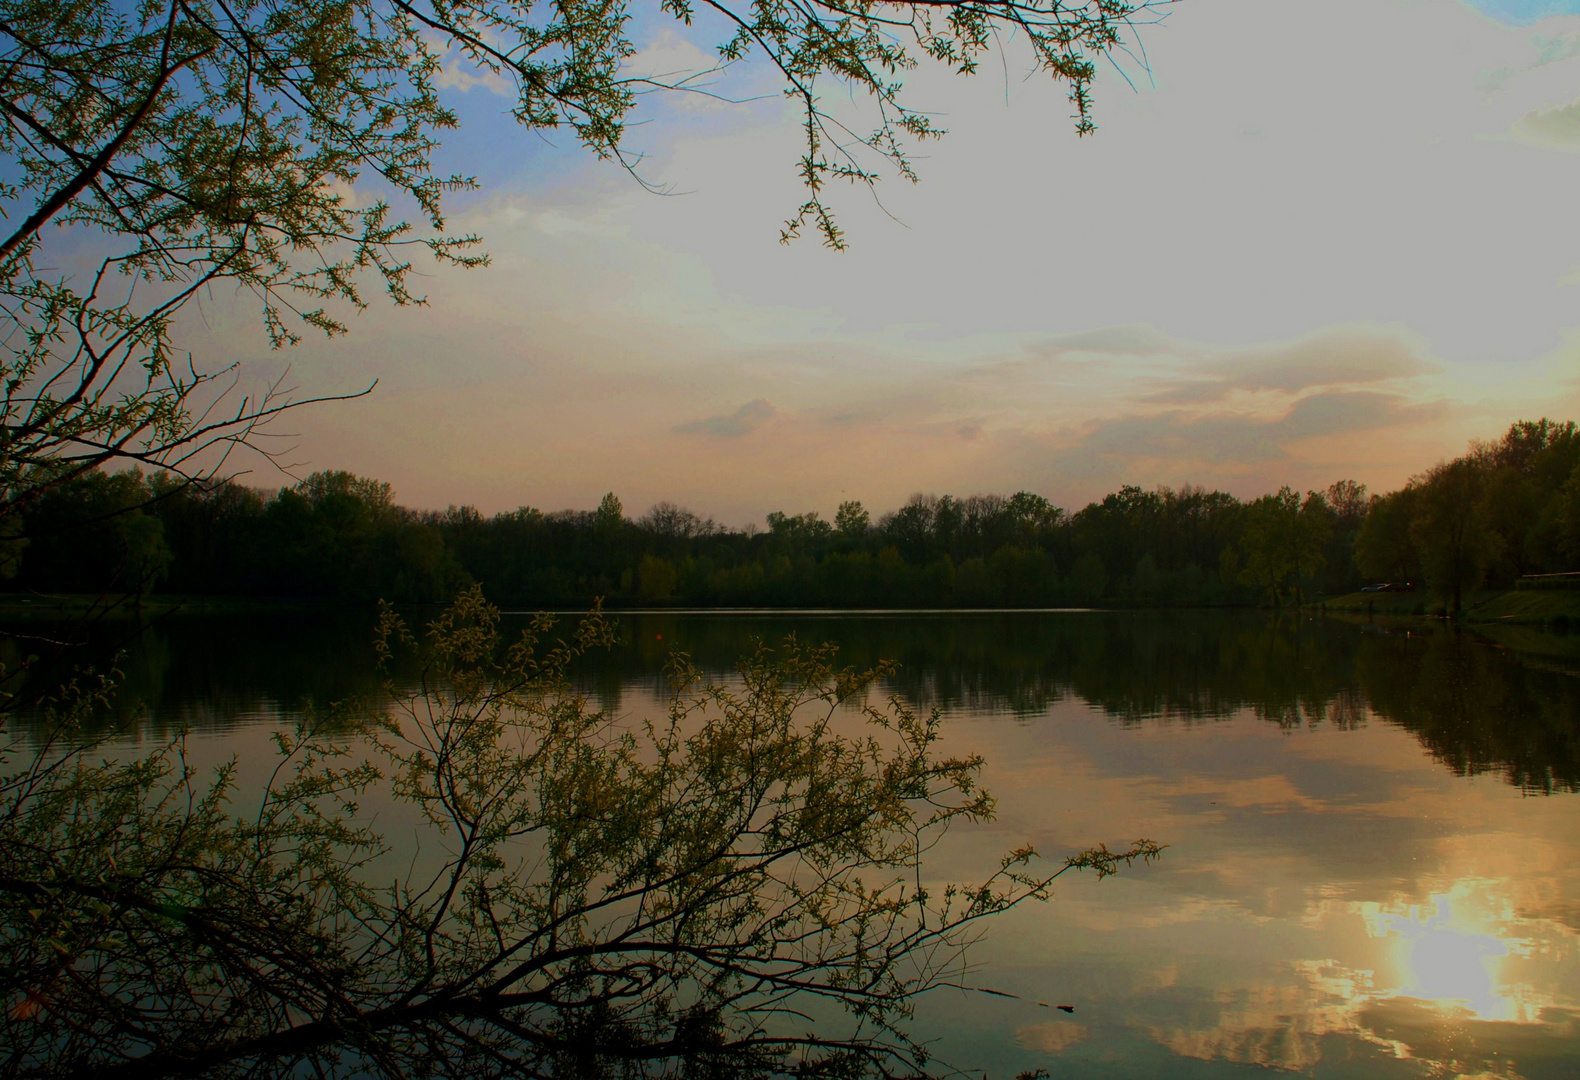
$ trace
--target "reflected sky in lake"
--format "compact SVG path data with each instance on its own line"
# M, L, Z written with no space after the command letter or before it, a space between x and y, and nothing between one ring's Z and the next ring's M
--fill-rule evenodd
M932 865L939 880L981 878L998 853L1028 842L1053 858L1101 841L1114 847L1144 835L1170 845L1161 862L1102 881L1062 878L1052 902L1011 912L976 949L970 983L1020 997L951 990L924 1002L915 1021L944 1059L1000 1078L1043 1067L1054 1077L1218 1077L1282 1072L1319 1077L1580 1077L1580 676L1580 639L1504 632L1495 638L1307 618L1279 621L1260 614L1070 613L859 617L623 615L623 645L577 673L588 693L611 713L636 718L664 708L663 658L676 647L721 673L757 638L834 639L855 665L889 657L902 663L887 689L946 712L947 750L981 752L1000 809L996 822L951 834ZM149 704L136 729L147 739L187 723L212 752L252 752L269 726L305 702L376 695L367 619L328 617L312 620L173 619L131 648L124 661L129 695Z
M1028 723L961 722L952 732L990 758L988 784L1001 796L1001 818L970 844L1029 840L1048 853L1145 834L1172 844L1161 863L1105 881L1061 883L1054 903L1011 915L979 952L981 983L1078 1009L1068 1018L1032 1004L961 1000L980 1032L968 1043L1006 1068L1048 1067L1054 1076L1217 1076L1266 1067L1319 1076L1573 1076L1580 1065L1580 961L1575 948L1580 876L1574 865L1580 810L1572 795L1530 796L1495 772L1463 778L1433 759L1414 735L1367 712L1355 727L1273 725L1250 709L1210 726L1094 724L1091 706L1069 701Z

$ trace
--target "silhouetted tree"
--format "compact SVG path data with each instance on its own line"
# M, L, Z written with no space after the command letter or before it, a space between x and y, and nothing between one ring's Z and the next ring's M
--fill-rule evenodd
M1438 466L1427 473L1419 486L1410 533L1420 556L1423 573L1434 593L1445 600L1451 614L1458 615L1462 609L1464 594L1478 588L1496 552L1497 535L1486 527L1480 504L1485 485L1485 474L1472 459L1461 459Z
M1314 492L1303 502L1298 493L1286 486L1277 493L1259 498L1247 506L1240 548L1243 566L1240 572L1241 581L1266 589L1269 600L1276 605L1288 597L1298 604L1302 594L1302 582L1308 579L1323 565L1325 545L1331 530L1324 498Z
M835 529L843 536L849 539L862 539L871 527L871 516L859 501L845 501L839 505L834 524Z
M1406 583L1417 582L1421 579L1420 562L1412 532L1412 528L1419 491L1414 485L1383 496L1373 496L1368 513L1357 536L1355 557L1363 575L1374 581Z

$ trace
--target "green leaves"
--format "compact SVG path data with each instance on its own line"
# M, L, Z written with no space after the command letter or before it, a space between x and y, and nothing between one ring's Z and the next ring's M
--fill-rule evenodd
M1045 874L1023 847L974 885L933 881L924 856L951 825L991 818L994 802L977 784L981 759L942 754L940 717L870 697L887 670L840 668L834 649L790 640L747 656L730 679L710 679L684 656L673 657L668 716L640 722L594 713L574 686L576 658L609 642L614 628L596 611L567 632L542 615L514 638L502 635L499 613L473 588L434 620L421 640L387 607L377 630L381 656L419 651L420 676L388 685L388 707L310 718L276 735L277 764L254 809L242 814L234 762L204 782L185 762L180 742L138 760L90 764L85 748L42 752L0 785L0 1052L8 1069L38 1076L333 1075L468 1077L490 1072L588 1075L877 1076L926 1071L928 1054L904 1029L917 995L949 983L978 921L1036 896L1072 867L1107 873L1160 850L1144 840L1123 853L1093 848ZM383 839L369 823L373 813L417 833Z
M1270 602L1276 607L1286 596L1299 605L1302 581L1311 577L1325 562L1324 548L1332 530L1331 513L1322 495L1313 491L1303 502L1298 492L1285 486L1275 494L1263 496L1247 505L1240 542L1246 564L1238 576L1243 583L1261 586L1267 590Z

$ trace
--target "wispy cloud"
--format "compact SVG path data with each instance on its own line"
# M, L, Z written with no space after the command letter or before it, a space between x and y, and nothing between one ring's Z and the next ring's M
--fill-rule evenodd
M1431 372L1437 367L1422 356L1424 345L1388 328L1333 329L1296 342L1239 350L1217 350L1217 356L1196 346L1176 351L1195 361L1192 372L1175 383L1152 394L1149 401L1178 404L1220 402L1237 393L1295 395L1322 388L1372 386L1410 379Z
M1225 466L1254 466L1296 459L1295 444L1332 435L1370 433L1440 418L1443 409L1434 403L1416 404L1401 395L1362 391L1313 394L1302 398L1284 415L1265 419L1251 415L1220 413L1196 418L1179 409L1158 414L1125 416L1094 425L1076 446L1058 455L1070 464L1082 458L1103 458L1132 478L1173 474L1187 478L1193 473L1222 476Z
M1515 123L1510 133L1520 141L1549 148L1580 151L1580 101L1567 105L1545 110L1535 110L1528 113Z
M672 429L677 435L702 435L720 438L737 438L747 435L779 413L767 399L758 398L743 405L731 414L713 416L677 425Z
M790 167L800 129L771 102L675 118L642 129L654 183L694 195L651 199L616 169L572 167L537 140L461 138L449 148L500 174L494 197L458 206L453 228L486 236L492 268L431 278L428 306L366 317L346 343L306 344L291 359L305 394L380 385L372 399L303 417L300 459L388 478L413 505L592 507L612 487L629 506L671 499L734 522L777 509L830 511L846 497L889 508L913 491L1034 490L1072 507L1122 484L1201 483L1251 497L1286 483L1315 488L1347 476L1384 490L1522 416L1580 416L1579 217L1572 212L1575 158L1505 134L1520 121L1555 147L1579 126L1580 19L1513 27L1451 0L1336 0L1330 5L1211 3L1149 38L1159 82L1136 93L1106 85L1097 139L1024 137L1068 111L1060 91L1035 79L1006 100L987 83L943 84L917 71L917 90L950 104L950 138L928 152L923 184L885 190L883 210L855 199L840 204L856 246L845 254L777 243L779 221L804 196ZM193 346L253 364L224 302L206 300ZM653 36L629 70L660 75L712 63L681 38ZM497 117L499 98L456 91L460 111ZM1365 78L1333 81L1335 57ZM526 146L518 174L505 145Z
M506 98L515 97L515 87L501 74L469 61L457 51L452 51L444 60L437 75L433 79L434 87L441 90L452 90L465 93L477 88L481 88L493 94Z
M1099 356L1150 356L1177 352L1180 343L1151 327L1144 325L1120 325L1101 328L1053 338L1032 347L1033 353L1051 359L1062 359L1071 355L1085 354Z

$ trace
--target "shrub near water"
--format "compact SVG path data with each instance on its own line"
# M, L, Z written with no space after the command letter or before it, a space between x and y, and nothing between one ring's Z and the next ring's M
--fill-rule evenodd
M420 646L387 608L379 625L382 654L417 648L423 661L418 690L391 685L392 711L358 721L313 719L277 736L279 766L260 803L237 818L235 764L204 781L184 761L179 743L130 764L96 762L87 748L69 749L71 709L62 702L55 750L29 755L12 745L0 824L0 979L6 1010L0 1041L7 1072L32 1076L337 1075L461 1077L503 1071L545 1075L641 1075L679 1068L732 1076L925 1072L929 1056L904 1030L915 996L959 973L960 951L978 921L1045 892L1070 867L1112 873L1121 862L1158 854L1149 840L1118 854L1099 847L1039 872L1029 849L1012 852L980 884L930 888L921 856L951 824L991 817L993 800L976 785L981 760L940 754L938 714L921 718L899 701L859 706L859 732L842 735L835 711L860 701L878 673L836 668L830 647L759 648L728 686L710 683L677 656L669 716L637 727L614 725L567 685L567 666L608 639L609 627L596 612L561 642L544 616L513 642L500 640L497 613L474 588L435 621ZM388 849L361 807L382 798L410 808L426 823L419 859L393 885L377 868Z

